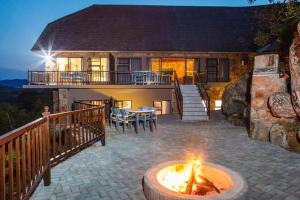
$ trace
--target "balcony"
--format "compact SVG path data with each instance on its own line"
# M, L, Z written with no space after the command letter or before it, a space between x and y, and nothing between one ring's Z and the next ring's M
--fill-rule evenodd
M146 71L123 72L115 71L28 71L28 81L29 85L84 85L171 85L174 80L174 71L158 71L160 72Z

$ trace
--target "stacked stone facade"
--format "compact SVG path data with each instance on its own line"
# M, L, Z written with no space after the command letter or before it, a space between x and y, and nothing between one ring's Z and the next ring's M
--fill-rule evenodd
M265 141L269 141L269 132L271 127L281 119L273 116L268 107L268 100L270 96L274 93L279 92L286 92L286 82L284 78L279 78L278 67L278 63L279 59L278 55L270 54L272 55L263 55L255 57L255 61L254 70L252 78L251 101L251 109L250 132L250 136L251 138Z

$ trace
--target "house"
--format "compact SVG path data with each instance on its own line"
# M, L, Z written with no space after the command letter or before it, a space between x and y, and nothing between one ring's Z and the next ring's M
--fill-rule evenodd
M174 82L176 81L182 86L195 83L195 77L204 84L207 92L210 97L210 110L220 109L222 96L225 86L238 79L251 65L256 54L253 39L256 32L255 12L262 7L203 7L181 6L143 6L111 5L94 5L61 18L48 24L32 48L33 52L43 54L45 58L45 69L41 71L28 71L29 83L25 88L46 88L53 89L54 107L58 111L70 110L74 101L107 99L113 97L119 106L136 108L142 105L149 106L155 106L160 114L178 113L178 100Z

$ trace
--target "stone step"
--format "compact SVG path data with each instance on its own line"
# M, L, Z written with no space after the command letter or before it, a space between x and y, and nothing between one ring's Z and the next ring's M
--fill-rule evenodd
M202 107L206 107L204 103L198 102L196 103L190 103L186 104L188 103L183 103L183 107L184 109L187 108L194 108L199 107L197 108Z
M207 108L203 107L184 107L183 110L183 112L206 112L207 110Z
M182 87L181 92L187 91L185 92L192 91L198 91L198 89L196 88L183 88Z
M183 116L182 119L184 121L194 122L201 121L208 121L209 119L209 117L207 116Z
M184 99L183 104L191 104L189 103L194 104L201 103L201 100L199 99L188 99L190 100L185 100Z
M191 111L193 112L188 112L184 111L183 114L183 116L207 116L207 113L203 111L199 112Z
M191 93L185 94L187 93L182 93L182 96L185 97L200 97L199 93Z
M184 96L183 98L184 102L186 100L196 100L200 101L203 99L199 96Z
M197 88L197 86L195 85L180 85L180 87L185 88Z

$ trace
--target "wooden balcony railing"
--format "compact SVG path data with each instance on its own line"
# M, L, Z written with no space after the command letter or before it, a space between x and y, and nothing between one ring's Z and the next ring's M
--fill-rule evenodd
M29 85L168 85L172 84L174 79L173 75L174 75L173 71L162 71L158 72L146 71L122 72L116 71L28 71L28 81Z
M50 114L46 108L42 117L32 122L17 129L0 136L0 200L13 199L28 199L38 185L42 178L44 180L44 184L49 185L51 181L51 167L66 159L95 142L101 140L102 144L105 145L105 118L104 107L97 107L55 114Z

